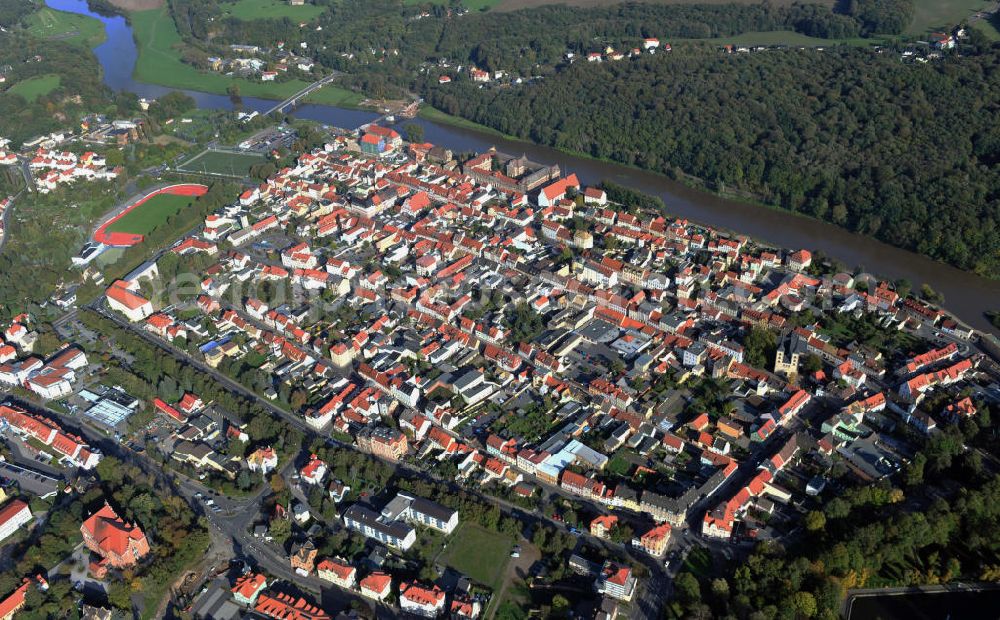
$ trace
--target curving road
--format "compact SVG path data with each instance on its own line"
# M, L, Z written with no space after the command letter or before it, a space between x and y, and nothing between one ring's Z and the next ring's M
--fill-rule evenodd
M229 390L254 401L276 416L280 417L304 433L307 440L318 436L330 445L347 450L361 452L356 446L338 441L327 435L318 433L302 419L268 401L222 373L194 358L189 354L141 329L107 308L103 295L86 307L110 320L159 349L211 376ZM645 566L649 572L649 577L641 581L633 606L639 607L644 617L654 618L659 616L671 584L667 573L659 560L625 545L618 544L591 536L586 532L581 532L582 536L597 546L614 550ZM395 468L399 472L410 478L420 478L446 486L453 491L465 491L515 517L527 525L543 523L559 528L566 526L535 510L529 511L506 500L488 495L477 489L467 487L404 463L379 459ZM590 503L585 499L565 492L557 487L546 485L549 490L568 499ZM297 582L303 578L296 576Z

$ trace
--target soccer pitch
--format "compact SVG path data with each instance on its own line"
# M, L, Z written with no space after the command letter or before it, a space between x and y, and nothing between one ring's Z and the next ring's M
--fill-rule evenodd
M267 161L264 156L256 153L241 153L213 150L206 150L179 165L177 169L183 172L195 172L213 175L240 178L247 176L250 167Z
M107 227L108 232L118 232L145 235L164 223L172 216L191 204L195 200L193 196L163 194L154 196L144 203L122 216Z

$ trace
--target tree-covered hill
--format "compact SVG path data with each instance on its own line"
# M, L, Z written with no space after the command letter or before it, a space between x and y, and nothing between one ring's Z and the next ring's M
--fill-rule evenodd
M535 83L517 88L481 88L465 79L443 87L428 79L428 101L436 107L521 138L671 174L682 172L702 178L713 188L751 191L761 199L988 276L1000 274L1000 129L995 122L1000 104L1000 49L927 64L902 64L896 54L844 47L825 51L773 50L764 53L728 55L708 46L685 47L670 54L619 63L579 63Z

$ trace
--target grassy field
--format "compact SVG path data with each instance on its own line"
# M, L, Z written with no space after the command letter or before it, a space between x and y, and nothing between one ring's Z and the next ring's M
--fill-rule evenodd
M8 89L6 92L20 95L30 102L33 102L40 97L49 93L58 88L61 82L60 76L55 74L48 74L31 78L18 82Z
M471 10L487 10L505 1L506 0L462 0L461 4L465 7ZM425 4L428 0L403 0L405 5ZM448 0L430 0L431 4L448 5ZM539 3L542 4L548 4L553 3L551 1Z
M279 83L231 78L218 73L204 72L182 62L179 54L184 44L166 7L152 10L132 12L130 16L139 51L135 69L135 77L141 81L175 88L195 90L225 95L227 87L233 84L238 85L243 96L281 100L306 87L309 83L299 80ZM343 106L356 106L362 99L361 95L329 84L307 98L309 102Z
M242 20L246 20L288 18L294 20L312 20L324 11L324 7L311 4L307 4L300 6L291 6L286 0L239 0L232 4L225 4L220 7L230 15Z
M163 223L170 217L188 206L193 202L194 198L190 196L184 196L165 194L161 194L151 198L139 207L134 209L108 227L108 232L121 232L145 235Z
M463 523L456 532L449 537L447 550L439 557L438 561L497 591L502 582L512 546L510 539L501 534L487 530L471 523Z
M914 19L906 33L913 35L922 35L935 30L952 28L970 16L974 12L988 7L994 4L991 0L914 0Z
M501 0L494 2L497 10L514 10L550 4L563 4L574 6L590 7L615 4L620 4L622 0ZM760 0L637 0L643 2L659 4L760 4ZM778 6L792 4L800 0L772 0L771 4ZM837 0L804 0L808 3L833 5Z
M117 247L112 247L101 254L95 261L98 267L103 268L116 262L122 257L125 251L125 248Z
M241 178L246 175L250 167L264 162L265 158L261 155L253 153L233 153L222 151L207 150L180 165L178 169L183 171L194 172L204 172Z
M996 41L1000 41L1000 31L997 27L991 20L984 19L980 19L971 23L971 27L981 32L988 40L996 42Z
M519 140L519 138L506 135L494 129L460 117L451 115L438 109L428 105L422 105L419 110L418 115L426 120L455 127L468 129L512 140Z
M105 26L98 20L87 16L55 10L47 7L43 7L26 18L25 25L29 33L37 37L48 39L57 39L93 47L103 42L106 38Z

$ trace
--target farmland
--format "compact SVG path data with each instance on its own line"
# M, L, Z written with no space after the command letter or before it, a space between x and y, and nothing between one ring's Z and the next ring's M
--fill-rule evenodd
M139 49L139 55L135 68L135 77L141 81L177 88L224 94L230 85L237 85L244 97L254 97L281 100L306 87L308 83L302 80L294 80L278 83L272 82L266 83L249 79L232 79L217 73L203 72L181 61L179 50L184 46L175 24L165 7L146 11L139 11L129 14ZM354 106L362 99L360 95L334 85L327 85L309 97L307 101L331 105Z
M25 24L29 33L37 37L47 39L56 39L89 47L93 47L103 42L106 38L104 25L98 20L82 15L55 10L47 7L43 7L26 18Z
M938 29L950 29L967 18L976 11L987 8L996 4L988 0L914 0L914 18L910 26L907 30L907 34L919 36Z
M55 74L48 74L30 78L19 82L10 87L6 92L19 95L29 102L33 102L42 96L48 94L60 86L61 80L60 76Z
M287 1L277 0L239 0L232 4L226 4L221 6L227 14L242 20L273 19L288 18L294 20L311 20L323 12L324 8L313 4L307 4L299 6L291 6Z
M193 203L194 197L181 195L161 194L152 197L139 207L130 211L107 227L108 232L114 232L145 235L164 223L172 216Z

